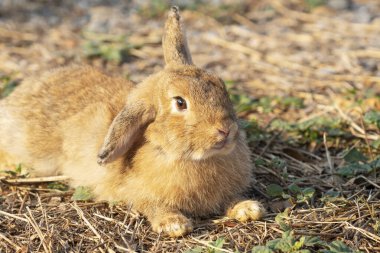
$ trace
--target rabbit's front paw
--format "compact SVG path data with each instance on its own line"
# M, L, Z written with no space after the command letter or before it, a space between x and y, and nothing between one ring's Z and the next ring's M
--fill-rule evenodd
M156 221L152 222L152 227L154 231L160 233L162 232L167 234L171 237L177 237L182 236L192 231L193 230L193 226L191 221L187 218L181 214L173 213L169 213L171 214L167 214L162 217L158 218L157 219Z
M265 209L264 208L261 204L260 202L251 200L246 200L237 203L231 208L227 211L227 216L230 218L243 222L250 220L258 220L262 218L265 213Z

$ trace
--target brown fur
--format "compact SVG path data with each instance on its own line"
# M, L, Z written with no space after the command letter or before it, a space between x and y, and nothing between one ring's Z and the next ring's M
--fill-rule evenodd
M172 236L180 236L192 230L192 224L188 217L205 216L227 212L228 216L242 221L259 219L263 214L263 209L258 202L240 198L251 182L251 169L250 153L242 133L239 129L234 111L223 82L212 74L193 66L184 35L181 30L178 9L173 7L165 27L165 38L162 43L167 67L137 85L122 79L109 77L92 68L73 66L54 71L36 80L32 79L26 81L6 99L0 102L0 160L17 163L22 162L33 168L36 175L66 174L71 178L73 187L81 185L92 187L97 199L128 202L148 217L155 231L164 232ZM179 96L186 100L188 108L184 111L177 111L174 98Z

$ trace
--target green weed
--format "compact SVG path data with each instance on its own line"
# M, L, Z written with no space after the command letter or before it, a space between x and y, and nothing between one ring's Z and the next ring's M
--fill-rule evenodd
M293 203L305 203L309 204L309 203L314 196L315 192L315 189L311 187L302 188L297 185L298 184L293 183L285 188L277 184L269 184L267 187L266 192L267 190L267 195L271 197L280 197L284 199L288 199Z
M282 97L276 96L265 96L258 98L254 98L246 94L242 91L237 89L234 81L226 81L225 83L228 91L230 95L231 100L234 105L235 109L238 114L253 112L257 111L260 112L264 112L268 113L276 110L285 111L291 109L300 109L304 107L304 102L302 98L295 97L291 96Z
M276 119L272 121L269 127L269 130L276 131L283 131L287 133L288 137L296 139L299 144L305 144L314 142L321 143L323 140L323 136L325 132L329 138L336 138L341 137L350 138L351 134L345 130L346 126L345 122L341 121L340 119L324 117L316 117L300 123L290 123L281 119Z
M252 249L252 253L277 253L275 252L284 253L308 253L315 252L318 248L318 252L333 253L353 253L358 252L350 248L341 241L334 241L330 243L322 240L322 239L316 236L295 236L293 231L289 222L289 209L286 209L284 212L280 213L275 217L275 221L283 231L281 238L277 238L273 240L266 242L266 245L261 246L257 246Z
M73 200L78 201L87 201L93 199L93 194L90 188L81 186L80 186L76 188L74 193L72 197Z
M82 46L83 52L86 57L91 58L99 57L107 61L112 61L118 63L124 62L129 55L129 50L133 48L138 47L128 43L125 36L118 36L105 34L101 35L89 33L83 33L85 40Z
M4 98L7 96L19 85L20 82L21 81L12 79L10 76L0 76L0 98Z
M373 111L369 111L364 115L364 119L367 124L371 124L375 125L379 130L380 128L380 112L372 110Z
M309 10L311 10L315 8L326 4L326 0L304 0L306 5Z
M337 240L330 242L325 241L317 236L296 236L294 232L291 228L289 213L289 209L286 209L284 212L280 213L275 217L275 221L279 226L282 231L282 237L267 241L265 245L254 246L251 250L252 253L309 253L313 252L332 253L359 253L359 252L347 246L344 242ZM187 250L186 253L219 253L223 252L223 245L227 244L225 238L221 237L214 242L210 242L208 247L197 246L197 247ZM236 250L236 253L241 252Z
M49 189L52 189L62 191L67 191L69 190L69 186L66 184L59 182L52 182L47 185L48 190Z

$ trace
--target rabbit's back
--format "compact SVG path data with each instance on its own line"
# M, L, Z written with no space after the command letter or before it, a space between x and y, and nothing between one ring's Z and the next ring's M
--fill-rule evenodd
M4 101L5 105L19 109L25 119L31 120L36 119L45 119L44 121L34 122L38 124L44 122L51 123L66 119L74 115L83 111L87 106L97 103L103 103L116 113L123 107L125 101L126 95L133 85L131 82L120 78L112 78L93 68L87 66L83 67L71 66L52 71L45 74L40 78L34 78L28 79L24 82Z
M65 170L65 163L76 160L79 164L84 157L90 157L95 160L97 149L101 144L105 134L113 118L124 105L127 95L133 84L121 78L112 78L90 67L83 67L71 66L50 72L37 79L33 78L24 81L11 95L0 103L0 150L3 156L11 157L15 163L22 162L38 170L36 174L43 175L56 174L61 170Z

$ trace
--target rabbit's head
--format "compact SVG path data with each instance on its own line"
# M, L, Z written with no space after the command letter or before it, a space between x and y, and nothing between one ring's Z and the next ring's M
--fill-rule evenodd
M239 137L237 119L223 81L214 75L193 65L187 45L186 38L181 26L179 12L177 7L172 7L165 25L165 31L163 39L164 56L166 65L164 69L158 73L153 75L135 87L127 100L127 104L116 117L111 125L102 148L99 154L99 163L107 163L126 153L131 147L135 140L144 134L147 142L151 143L158 151L167 155L168 159L180 159L201 160L217 155L226 155L233 150Z

